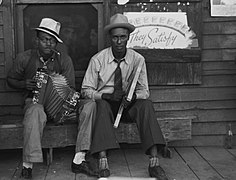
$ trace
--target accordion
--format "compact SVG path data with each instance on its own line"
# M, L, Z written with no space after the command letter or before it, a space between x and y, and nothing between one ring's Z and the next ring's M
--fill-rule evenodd
M55 123L60 124L64 123L65 120L70 118L77 113L75 113L80 96L80 94L70 87L68 82L66 78L64 76L57 73L47 74L44 69L38 69L35 76L36 84L37 89L33 91L33 100L32 100L34 104L38 103L43 105L46 113L48 117L54 121Z

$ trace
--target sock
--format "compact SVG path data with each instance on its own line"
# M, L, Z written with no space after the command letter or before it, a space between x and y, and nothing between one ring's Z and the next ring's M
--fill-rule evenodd
M151 157L149 161L149 165L150 167L159 166L159 161L158 157Z
M23 162L23 167L27 168L31 168L32 170L33 164L34 163L27 162Z
M85 161L85 157L86 153L84 152L77 152L75 155L74 159L73 160L74 163L77 164L81 164L83 160L84 161Z
M105 157L101 158L99 160L99 169L109 169L108 162L107 158Z

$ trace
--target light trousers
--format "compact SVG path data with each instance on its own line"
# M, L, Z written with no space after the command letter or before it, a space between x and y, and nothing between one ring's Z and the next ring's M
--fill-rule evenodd
M23 162L43 162L43 158L41 142L44 128L46 124L47 120L47 116L44 110L43 105L37 104L32 104L32 99L28 98L25 102L25 111L23 123L24 128L23 133ZM76 143L76 152L85 150L89 150L91 145L91 138L93 121L94 115L96 112L96 103L91 100L81 100L80 104L79 102L78 133Z
M84 151L88 151L90 150L92 134L92 128L94 123L96 112L96 102L91 100L81 100L79 104L79 119L78 117L79 122L77 139L76 144L76 150L75 148L76 153L79 152Z

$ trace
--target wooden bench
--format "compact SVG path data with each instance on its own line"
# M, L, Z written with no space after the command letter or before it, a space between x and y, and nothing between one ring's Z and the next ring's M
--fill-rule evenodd
M53 156L53 148L70 146L75 145L77 134L77 125L75 121L61 125L55 126L54 124L50 123L47 124L44 130L42 141L42 148L47 148L47 164L51 164ZM166 145L163 152L163 157L171 157L171 152L168 148L168 143L171 141L191 139L191 124L193 117L166 117L164 118L159 118L157 119L160 126L163 134L166 141ZM5 124L0 125L0 149L9 149L22 148L23 140L23 127L22 123L18 120L17 123ZM120 123L119 127L116 129L116 133L118 142L123 143L140 143L140 139L136 124L134 123Z

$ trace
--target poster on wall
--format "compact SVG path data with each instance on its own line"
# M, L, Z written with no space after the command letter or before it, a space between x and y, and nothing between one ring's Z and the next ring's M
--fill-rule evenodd
M210 3L211 9L211 16L236 16L236 0L211 0L211 5Z
M197 39L193 39L196 35L191 29L188 25L186 12L127 12L123 15L126 15L130 23L136 27L135 31L131 33L127 46L130 48L139 49L189 49L192 47L198 47L198 43Z

